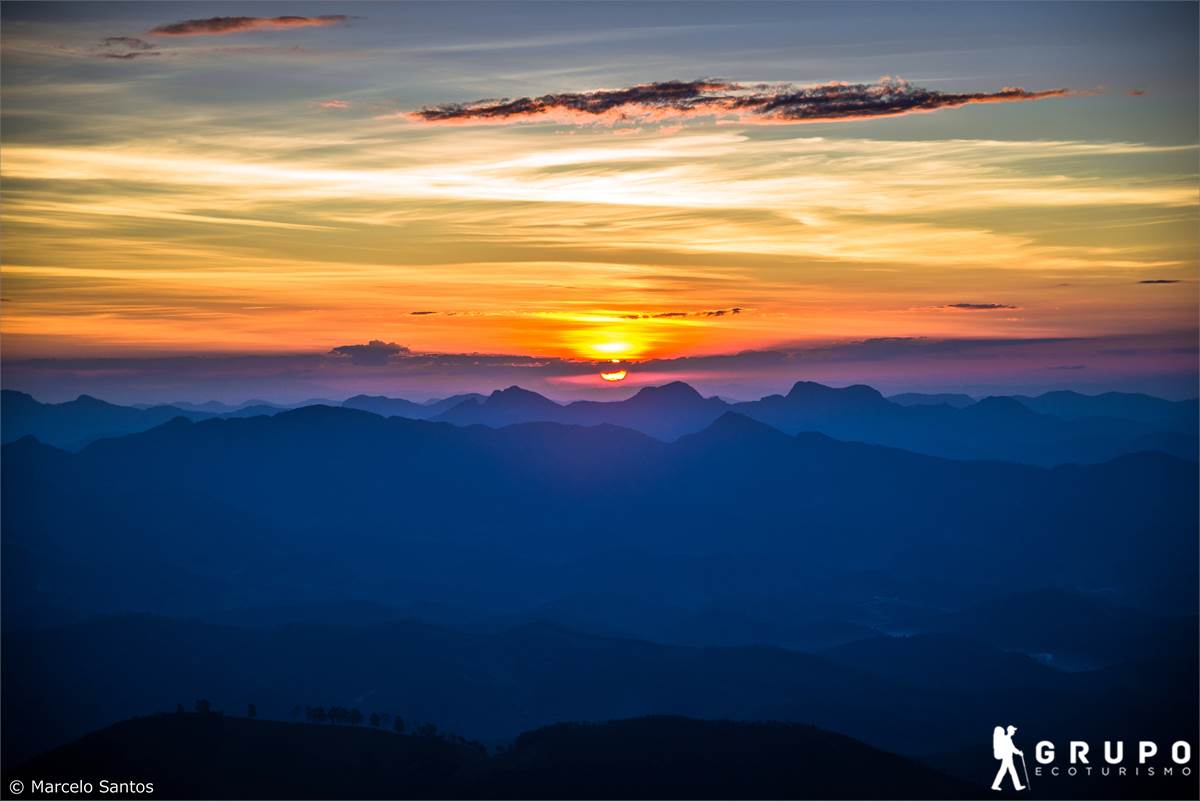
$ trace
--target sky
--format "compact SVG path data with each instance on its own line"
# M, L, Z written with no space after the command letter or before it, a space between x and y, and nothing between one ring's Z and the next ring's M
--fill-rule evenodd
M361 391L419 398L519 384L558 398L625 396L640 386L681 378L708 392L749 399L805 379L901 391L1032 392L1063 388L1146 391L1175 398L1197 395L1198 75L1197 4L415 3L4 3L2 36L2 383L56 401L84 392L119 401L341 398ZM601 381L616 359L628 378Z

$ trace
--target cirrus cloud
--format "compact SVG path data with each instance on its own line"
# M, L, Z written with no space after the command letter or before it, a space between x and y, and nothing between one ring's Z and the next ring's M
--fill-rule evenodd
M669 81L640 84L624 88L565 93L510 99L493 99L429 106L399 115L419 122L439 124L492 124L535 120L570 123L635 123L699 117L735 118L742 122L773 123L831 122L895 116L958 107L971 104L1031 101L1068 95L1069 90L1061 88L1032 92L1018 87L1005 87L995 92L944 92L915 86L901 78L885 77L873 84L833 82L809 86L790 84L746 84L719 80Z

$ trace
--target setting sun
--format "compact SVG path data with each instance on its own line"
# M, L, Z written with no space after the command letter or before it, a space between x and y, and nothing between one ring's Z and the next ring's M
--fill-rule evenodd
M619 382L626 378L628 370L622 369L610 372L601 372L600 376L604 381L611 382Z

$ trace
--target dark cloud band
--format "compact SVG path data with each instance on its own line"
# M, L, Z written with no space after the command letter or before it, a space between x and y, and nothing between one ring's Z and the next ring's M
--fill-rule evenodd
M775 392L800 377L831 384L865 383L894 388L974 387L979 394L1060 388L1058 366L1087 365L1087 369L1074 371L1097 391L1119 388L1184 398L1195 396L1197 355L1195 330L1087 338L1001 338L937 339L903 337L821 343L806 341L758 350L642 360L629 368L643 380L697 382L708 391L753 396ZM362 392L423 397L491 389L516 383L552 395L589 385L568 383L583 376L597 386L596 370L608 361L578 361L554 356L422 352L391 341L339 345L328 352L172 356L4 360L4 385L52 400L72 399L82 392L125 403L218 397L229 402L258 397L294 402L316 397L339 398ZM988 376L978 385L972 376Z
M395 357L411 353L410 349L392 342L387 342L380 340L371 340L367 343L338 346L331 349L330 354L341 357L349 358L354 364L371 365L379 365L386 364Z
M871 84L830 83L800 88L793 84L746 84L711 80L655 82L623 88L430 106L405 115L425 123L500 123L529 120L587 123L643 122L694 117L734 117L744 121L763 123L827 122L893 116L975 104L1030 101L1067 95L1068 89L1033 91L1008 86L996 92L951 93L921 88L900 79L886 78Z
M677 311L653 313L638 313L621 315L623 319L664 319L694 317L722 317L728 315L739 315L745 310L741 307L726 308L687 312L683 311Z
M244 16L216 17L184 20L155 27L149 33L155 36L201 36L224 35L257 30L278 30L308 27L323 27L344 23L349 19L347 15L339 15L258 17Z
M151 50L156 48L155 44L135 37L123 36L111 36L101 40L101 46L108 48L121 48L129 50Z

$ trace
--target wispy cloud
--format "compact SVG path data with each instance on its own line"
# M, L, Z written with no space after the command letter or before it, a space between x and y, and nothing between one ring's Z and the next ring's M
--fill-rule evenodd
M972 311L1011 310L1017 310L1019 307L1012 305L996 303L955 303L953 304L947 304L944 308Z
M98 57L110 59L130 60L143 57L156 57L162 54L156 44L139 38L126 36L110 36L101 40L94 54Z
M112 36L104 38L101 42L101 47L107 47L114 48L118 47L131 50L148 50L153 49L157 46L150 42L135 37L123 36Z
M421 349L492 348L545 355L591 354L596 343L627 342L642 357L757 346L780 337L868 336L904 332L967 336L1147 328L1186 319L1188 294L1148 286L1131 308L1121 292L1139 280L1181 275L1195 264L1188 235L1159 238L1130 225L1178 219L1184 232L1195 207L1195 181L1155 165L1194 158L1195 147L1112 142L768 136L731 127L613 137L608 129L563 132L503 126L435 129L330 119L347 112L313 112L307 125L235 134L220 118L162 139L98 146L72 141L6 143L4 171L14 190L6 198L6 294L15 298L3 321L10 354L96 342L113 352L273 348L281 342L322 350L375 337ZM736 306L755 310L735 317L629 320L620 315L717 310ZM1048 210L1094 222L1086 239L1043 225ZM933 308L955 302L1019 302L1027 311L971 311ZM305 100L344 96L333 87L314 90ZM1077 290L1049 288L1070 281Z
M199 19L191 19L160 25L148 31L152 36L218 36L253 31L270 31L309 27L323 27L344 24L349 18L346 14L314 16L295 16L291 15L271 17L233 16L223 16Z
M1171 284L1180 283L1180 281L1176 279L1147 279L1138 281L1139 284L1147 284L1151 285L1164 284Z
M102 58L124 60L131 60L148 56L152 57L161 55L160 51L147 51L143 52L137 51L128 51L124 52L104 52L97 55Z
M600 89L591 91L429 106L407 114L408 118L427 123L455 124L505 123L526 120L542 120L571 123L595 123L648 122L697 117L733 117L743 122L770 123L829 122L893 116L976 104L1030 101L1068 95L1067 88L1033 91L1009 86L995 92L956 93L920 88L900 78L885 77L873 84L835 82L803 87L792 84L747 84L715 80L669 81L641 84L619 89Z
M671 319L693 317L722 317L728 315L737 315L746 310L741 307L731 307L696 311L675 311L652 313L636 313L622 315L622 319L636 320L641 319Z

